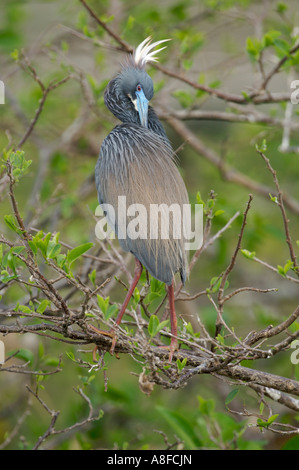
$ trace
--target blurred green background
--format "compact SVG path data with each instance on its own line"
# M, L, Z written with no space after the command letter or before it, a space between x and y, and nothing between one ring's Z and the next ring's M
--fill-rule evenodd
M0 107L0 148L5 148L10 137L14 143L19 141L38 107L41 91L36 83L14 60L24 50L45 84L71 73L76 77L50 93L33 133L24 146L26 157L33 161L30 171L15 190L22 214L39 230L60 232L63 242L73 245L95 240L93 216L97 203L93 174L101 142L117 122L104 106L103 95L106 84L120 68L124 53L106 47L113 42L90 17L79 1L2 1L0 21L0 78L6 85L6 103ZM181 390L164 390L156 386L151 396L144 395L139 389L137 376L142 370L141 365L130 357L106 357L108 384L105 392L103 373L89 371L71 360L72 354L83 359L85 355L72 346L28 334L21 337L10 335L4 338L7 351L21 348L32 353L31 366L36 369L57 364L57 358L62 354L63 372L46 377L42 384L41 395L50 408L61 411L56 427L61 429L83 419L88 412L87 405L72 389L80 384L96 410L104 410L101 419L84 428L46 440L44 447L63 449L115 448L122 449L164 449L166 444L160 430L167 435L170 443L179 442L184 449L207 448L253 449L290 447L298 449L298 439L282 438L249 425L255 421L228 413L224 401L233 387L215 377L196 376ZM234 93L250 92L258 77L258 68L246 52L247 37L260 37L269 30L278 30L288 42L299 18L296 1L281 2L196 0L140 1L125 0L88 1L102 19L128 43L136 47L149 34L156 40L167 38L173 39L159 56L162 65L183 74L193 81ZM193 120L185 123L209 148L213 149L229 164L257 182L274 188L271 176L254 146L267 139L267 154L277 172L281 186L289 194L298 199L299 179L298 153L280 153L282 127L266 124L225 122L217 120ZM226 308L225 318L240 336L282 320L294 310L298 301L298 287L276 274L241 256L230 278L230 286L236 288L246 285L264 288L279 287L279 292L265 295L246 293L235 297ZM216 208L224 212L213 219L213 233L220 229L236 211L244 211L250 190L224 180L218 169L196 152L187 143L179 151L179 165L192 202L196 202L197 191L205 202L212 189L217 195ZM272 201L253 192L254 197L242 246L273 266L284 265L289 257L280 212ZM164 112L181 109L228 110L227 103L195 90L149 66L156 90L152 105ZM229 230L201 256L186 286L191 294L203 290L226 268L236 244L242 218L240 216ZM0 420L0 440L4 440L28 405L27 383L35 388L35 378L23 374L1 373L0 377L1 397ZM49 416L35 399L30 396L30 413L9 448L31 448L49 424ZM177 312L198 329L197 314L209 331L213 333L216 314L210 302L204 295L192 302L180 302L177 307ZM299 379L298 369L289 360L290 352L284 352L275 358L259 362L257 367L278 374ZM238 412L244 408L259 413L259 403L253 391L241 386L239 393L229 406ZM277 119L283 119L286 102L256 106L257 110ZM275 92L288 92L288 69L272 79L269 88ZM17 286L7 291L2 300L4 306L20 300L24 294ZM296 423L296 417L277 404L272 407L287 422ZM165 121L166 130L175 150L183 141ZM299 215L289 212L293 239L298 239ZM116 282L110 297L121 302L125 293ZM1 197L1 216L10 212L10 204L8 198ZM70 142L65 133L73 123L79 126ZM291 145L298 145L298 139L294 133ZM294 122L299 111L294 107ZM268 67L274 65L270 54ZM296 79L296 65L292 73Z

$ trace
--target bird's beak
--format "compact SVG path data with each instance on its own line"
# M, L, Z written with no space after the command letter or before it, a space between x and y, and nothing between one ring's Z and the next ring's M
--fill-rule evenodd
M136 91L137 103L136 102L137 108L137 110L139 114L140 121L142 126L147 127L148 127L148 101L144 94L143 90L139 91Z

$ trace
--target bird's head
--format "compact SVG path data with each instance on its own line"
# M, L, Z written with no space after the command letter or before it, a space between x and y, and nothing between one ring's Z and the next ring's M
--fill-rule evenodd
M148 123L148 102L152 99L154 92L154 88L152 79L146 72L145 67L147 63L157 61L155 54L166 48L164 47L157 50L153 50L159 45L169 40L167 39L151 43L151 38L147 37L136 49L135 53L129 56L121 71L113 81L109 84L105 98L106 103L108 107L117 117L121 116L121 107L123 112L129 113L133 116L138 116L142 126L147 127ZM109 91L112 84L117 100L113 109L109 102ZM116 109L118 114L115 113Z
M144 69L129 66L123 69L123 71L119 74L118 81L121 91L126 98L130 107L134 107L135 112L137 112L142 126L147 127L148 115L148 102L152 99L154 92L153 82L151 78Z

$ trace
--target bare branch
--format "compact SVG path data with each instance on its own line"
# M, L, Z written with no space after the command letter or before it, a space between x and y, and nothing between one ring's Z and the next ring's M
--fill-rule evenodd
M272 167L269 159L265 155L261 150L256 150L263 159L272 175L276 187L277 193L278 205L281 211L284 227L286 238L286 242L288 246L290 254L291 259L293 263L293 267L299 279L299 267L297 262L297 258L295 253L293 244L291 238L289 227L289 221L285 210L283 196L278 180L276 171Z

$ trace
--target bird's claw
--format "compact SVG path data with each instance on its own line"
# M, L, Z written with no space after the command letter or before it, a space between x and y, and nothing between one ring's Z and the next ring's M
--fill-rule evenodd
M113 339L112 340L111 349L110 347L109 353L112 355L114 355L115 346L117 341L117 337L115 332L113 329L109 331L101 330L92 325L89 325L90 330L91 329L98 334L105 335L103 336L108 336ZM97 363L96 354L99 350L99 346L95 346L92 356L93 356L93 361ZM115 353L115 356L118 360L119 358L119 357L117 353Z
M165 349L169 349L169 357L168 361L171 362L172 362L173 356L176 351L178 351L179 347L177 339L172 337L171 340L170 346L159 346L159 348Z

